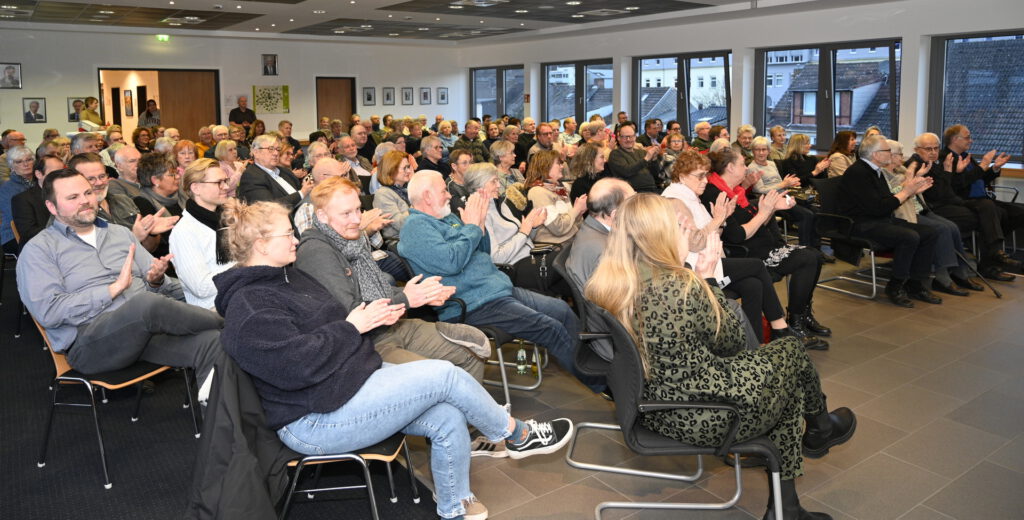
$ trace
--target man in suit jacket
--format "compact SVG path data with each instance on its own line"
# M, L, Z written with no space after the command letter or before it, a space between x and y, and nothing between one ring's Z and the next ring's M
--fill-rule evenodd
M53 171L63 169L65 165L61 159L55 155L49 154L36 161L34 169L35 183L31 188L13 197L11 203L12 220L17 229L19 236L19 245L22 246L37 234L49 225L51 216L45 205L41 185L46 175Z
M933 183L931 177L917 176L913 170L908 171L901 191L893 195L886 180L882 176L881 169L889 166L892 156L887 140L884 136L871 136L863 140L860 149L860 157L842 176L838 202L839 212L854 219L853 234L876 242L894 250L891 278L885 290L891 301L898 306L913 307L912 298L929 303L942 303L940 299L931 294L925 283L929 280L937 235L932 228L895 218L892 213L906 200L928 189Z
M31 101L29 105L29 110L24 113L24 123L32 123L45 121L45 116L39 113L40 105L39 101Z
M617 135L619 146L610 153L606 169L610 176L624 179L633 187L636 192L658 192L655 177L659 163L660 146L650 146L643 150L638 150L634 148L636 140L636 124L630 121L619 126Z
M291 210L314 188L312 181L298 179L289 168L278 166L278 158L282 147L276 137L269 135L261 135L254 140L252 150L254 163L249 165L243 173L237 191L238 197L248 203L259 201L271 201L281 203Z

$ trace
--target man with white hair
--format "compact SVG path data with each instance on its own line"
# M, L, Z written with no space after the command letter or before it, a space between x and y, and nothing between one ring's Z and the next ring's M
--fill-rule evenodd
M731 144L732 148L743 156L748 166L753 160L752 143L756 133L756 128L748 124L744 124L736 130L736 141Z
M700 152L706 152L710 147L712 143L710 132L712 125L706 121L700 121L694 127L694 131L695 137L690 145Z
M512 286L509 278L494 265L490 253L490 242L486 233L486 221L490 200L479 193L471 194L459 217L451 213L449 202L451 197L441 176L438 172L422 171L413 175L407 187L411 204L410 213L401 230L398 251L409 263L415 275L440 276L442 284L457 288L454 296L466 303L465 323L476 326L493 326L511 335L543 345L565 370L575 372L574 355L577 342L578 322L574 313L564 301ZM462 309L450 300L436 307L440 320L451 322L459 318ZM599 392L605 388L603 384L591 384L592 389Z
M467 149L472 155L473 159L473 163L490 162L490 153L486 146L479 140L480 128L480 123L471 120L466 123L464 134L457 139L452 149Z
M350 135L356 146L358 155L367 159L367 161L372 161L376 145L369 137L369 131L366 127L370 125L370 120L366 120L364 124L353 126L350 130Z
M117 194L126 195L132 198L137 197L141 195L141 184L139 183L137 171L141 154L134 146L122 146L115 152L114 157L115 168L118 171L119 177L110 181L108 185L108 192L111 194Z
M216 145L222 141L229 138L229 128L223 125L216 125L211 128L211 133L214 144L204 153L203 158L216 159L215 154Z
M255 138L252 151L254 162L247 167L243 173L236 193L241 200L251 203L258 201L272 201L280 203L290 209L296 206L313 187L312 181L298 179L289 168L277 165L282 146L277 138L270 135L262 135Z
M172 140L176 143L180 140L180 131L176 128L166 128L164 131L164 136Z

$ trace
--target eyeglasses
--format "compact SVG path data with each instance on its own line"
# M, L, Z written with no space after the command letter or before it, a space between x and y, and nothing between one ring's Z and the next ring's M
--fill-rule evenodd
M292 232L286 232L288 233L283 233L268 235L261 235L261 237L265 239L269 239L281 237L294 237L294 233Z
M887 152L892 153L891 149L878 149L880 150L876 150L876 152Z
M216 184L220 187L226 189L230 187L230 180L226 178L225 179L210 181L197 181L196 184Z
M31 157L19 160L12 161L16 164L32 164L34 161Z
M262 147L256 149L261 150L266 150L272 153L279 153L281 152L281 148L277 147Z
M86 180L91 184L108 180L109 176L105 173L97 176L91 177L86 177Z
M918 149L928 152L935 152L940 150L941 149L937 146L932 146L934 147L918 147Z

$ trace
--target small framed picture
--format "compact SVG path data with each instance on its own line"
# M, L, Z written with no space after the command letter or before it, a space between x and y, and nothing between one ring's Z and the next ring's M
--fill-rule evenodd
M382 105L395 105L395 87L382 87Z
M22 89L21 68L21 63L0 63L0 89Z
M362 104L365 106L376 106L376 87L363 87L362 91L363 93Z
M123 94L124 100L124 115L127 117L133 117L134 115L133 93L130 89L126 89Z
M437 87L437 105L448 105L448 87Z
M401 105L414 105L414 91L413 87L402 87L401 92Z
M427 87L420 87L420 105L431 105L431 88Z
M85 97L68 97L67 100L68 122L78 122L81 120L80 115L82 110L85 108L84 103Z
M278 55L274 54L261 54L262 72L262 76L278 76Z
M24 117L24 123L47 123L46 108L46 102L45 98L27 98L22 98Z

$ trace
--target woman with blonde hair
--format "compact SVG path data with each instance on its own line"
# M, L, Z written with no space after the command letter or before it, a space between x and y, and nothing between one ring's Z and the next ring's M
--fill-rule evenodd
M235 141L231 139L226 139L217 143L214 153L214 157L219 161L220 168L227 174L229 179L228 196L232 198L236 197L236 192L240 179L245 168L245 164L239 160L238 150L239 144Z
M534 154L530 161L525 183L528 190L527 197L535 208L546 208L547 212L543 226L537 231L536 242L560 244L572 238L578 230L586 210L587 195L582 195L570 205L568 192L561 182L563 164L559 152L552 150L544 150Z
M822 174L827 171L831 161L827 158L819 160L815 156L811 155L812 149L809 136L802 134L795 134L790 138L784 159L777 164L782 175L796 175L804 186L811 186L811 178L823 178Z
M570 200L574 202L582 196L587 195L591 187L601 178L605 176L605 167L608 155L599 143L589 142L579 146L570 164L570 173L574 180L570 190Z
M771 143L769 158L774 161L781 160L785 158L787 144L786 135L786 129L780 125L775 125L769 130L769 134Z
M817 370L798 341L783 337L756 351L744 350L743 332L736 314L725 307L722 291L703 280L712 275L722 245L712 237L712 247L700 256L694 271L683 266L688 242L669 201L656 195L640 193L628 199L619 206L607 247L596 270L584 289L586 297L613 315L634 338L644 369L645 382L641 397L643 401L726 401L739 409L739 427L735 438L738 443L766 433L780 452L782 465L782 507L785 519L828 519L827 515L803 511L796 493L794 479L803 474L801 455L818 459L851 437L856 427L855 415L846 407L828 413ZM643 413L641 425L665 436L700 446L718 447L727 433L731 417L719 411L680 409ZM771 500L765 518L775 519Z
M469 373L445 360L423 360L400 364L383 363L367 333L376 328L394 324L404 313L404 306L383 298L359 305L351 312L312 276L290 266L296 259L297 241L287 207L271 202L258 202L250 206L231 199L224 204L223 223L235 267L215 276L217 311L225 318L221 340L225 352L250 376L263 407L266 423L287 447L304 454L345 453L372 446L399 432L430 439L431 470L436 488L437 514L443 518L487 518L487 509L471 492L469 421L494 443L504 443L510 458L518 459L560 450L572 436L573 424L566 418L547 422L521 421L509 415Z

